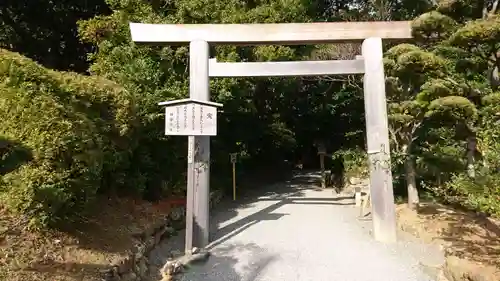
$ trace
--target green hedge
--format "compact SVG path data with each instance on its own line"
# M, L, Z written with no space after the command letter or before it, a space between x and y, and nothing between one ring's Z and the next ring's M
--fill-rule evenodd
M448 202L460 205L470 210L484 213L496 217L500 217L500 174L495 171L480 171L482 172L477 172L475 178L471 178L464 174L455 175L444 187L441 187L439 195Z
M64 72L58 72L47 69L27 58L15 53L0 49L0 148L1 184L0 197L3 205L29 216L33 223L45 225L63 220L74 219L92 200L99 191L115 190L125 185L131 151L135 148L136 144L131 137L138 124L135 112L135 103L132 96L120 86L105 79Z

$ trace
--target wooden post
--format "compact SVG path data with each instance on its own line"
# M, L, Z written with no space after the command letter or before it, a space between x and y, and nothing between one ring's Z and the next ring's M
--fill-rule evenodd
M210 191L209 187L210 159L210 136L190 136L189 148L194 156L193 163L188 163L188 182L186 220L186 241L185 248L187 254L194 247L202 248L207 246L209 242L209 198ZM209 69L208 65L209 57L209 44L205 41L192 41L190 44L190 54L189 65L190 79L189 88L190 98L208 102L210 98L209 89Z
M185 248L186 254L190 254L194 244L197 245L202 245L205 233L194 235L202 230L199 225L206 227L207 221L204 225L204 216L208 218L208 213L203 213L204 208L200 210L196 209L201 205L203 208L203 201L198 205L198 200L205 200L203 196L207 197L206 200L209 200L208 195L203 191L208 191L208 180L203 180L200 176L207 172L206 161L207 156L200 136L215 136L217 133L217 107L223 106L221 104L195 99L181 99L170 101L161 102L158 104L165 107L165 134L172 136L188 136L188 144L187 163L188 161L187 180L186 217L186 231Z
M320 160L321 178L321 186L322 188L326 188L325 168L324 162L325 154L322 153L318 156L320 156Z
M233 188L233 201L236 201L236 167L237 153L230 153L230 161L232 165L232 170Z
M233 201L236 201L236 164L234 161L232 164L232 168L233 184Z
M382 42L381 38L367 38L362 45L362 54L365 64L364 87L364 97L366 120L367 142L369 159L370 179L370 188L374 234L375 239L384 242L392 242L396 241L396 221L393 190L392 175L390 164L390 153L385 86L385 80L383 64L383 57Z
M186 207L186 223L185 246L185 253L188 254L190 253L193 247L193 235L194 227L193 229L194 215L194 181L195 171L194 162L195 136L188 136L188 157L187 184Z
M207 226L199 223L204 221L204 216L208 217L208 213L203 213L204 209L198 210L199 205L197 202L205 199L201 196L209 197L203 191L208 189L207 185L208 181L200 177L206 170L206 151L200 141L200 136L215 136L217 133L217 108L223 105L207 101L202 101L195 99L182 99L170 101L160 102L159 105L165 106L165 134L172 136L188 136L188 148L187 159L188 165L187 176L188 180L186 204L186 234L185 247L186 255L190 253L194 245L200 245L204 243L202 239L205 233L194 235L204 229L199 227Z

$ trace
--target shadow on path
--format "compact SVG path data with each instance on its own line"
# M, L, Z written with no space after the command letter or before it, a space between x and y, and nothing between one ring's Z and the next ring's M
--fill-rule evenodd
M211 227L210 244L208 249L212 249L256 224L263 221L277 220L288 214L278 213L272 213L277 209L285 205L293 204L304 205L353 205L355 202L337 202L352 198L350 197L334 197L333 192L331 198L304 198L304 190L324 190L316 186L319 182L320 178L319 173L311 173L301 174L295 175L292 179L287 181L283 184L274 185L266 190L261 190L260 195L255 193L241 201L231 202L226 202L214 210L214 215L211 219ZM264 201L275 202L268 206L255 212L249 214L234 222L219 228L220 224L233 218L238 215L235 208L248 208L254 203Z
M251 281L255 280L262 270L279 258L262 247L254 243L228 242L231 238L244 232L258 223L268 221L276 221L291 214L276 212L280 207L287 205L354 205L350 200L346 203L346 199L352 199L352 197L337 197L332 190L331 197L313 198L305 196L306 191L315 190L324 190L319 188L320 180L319 173L305 173L296 175L289 180L279 184L274 184L266 187L261 186L247 192L236 201L224 200L212 211L210 218L210 238L211 244L207 247L212 253L206 264L193 265L180 280L218 280ZM184 246L185 231L171 239L157 250L157 257L151 257L151 263L159 268L169 256L163 256L168 252L173 251L180 255Z

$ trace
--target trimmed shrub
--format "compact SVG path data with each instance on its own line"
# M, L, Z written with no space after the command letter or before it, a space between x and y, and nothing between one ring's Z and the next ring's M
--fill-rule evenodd
M131 137L138 123L135 116L135 103L132 96L120 86L102 78L85 76L73 73L52 71L19 54L0 49L0 115L2 119L0 126L1 185L0 196L3 205L29 216L36 225L48 225L63 220L76 219L99 191L115 191L126 183L126 172L129 166L130 153L136 145Z
M480 212L497 217L500 217L500 174L496 172L488 171L485 172L481 171L477 173L475 178L470 178L464 173L453 176L453 178L442 187L434 191L443 198L446 202L460 205L470 210Z

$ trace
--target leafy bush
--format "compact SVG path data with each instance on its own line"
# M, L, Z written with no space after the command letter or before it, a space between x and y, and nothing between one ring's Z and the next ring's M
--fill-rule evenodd
M452 203L459 204L469 209L485 213L489 215L500 216L500 174L496 173L477 174L475 178L471 178L464 174L456 175L451 181L447 183L445 187L441 192L443 198Z
M333 158L342 157L344 164L344 170L345 176L348 180L351 177L367 177L369 173L368 168L368 157L365 151L358 149L347 149L343 150L339 150L331 157Z
M16 53L0 49L0 115L3 119L0 125L0 144L1 167L9 163L10 169L2 169L0 197L4 205L31 217L33 223L44 225L57 222L63 219L74 219L76 214L83 210L99 190L115 190L126 183L127 169L131 151L136 145L130 137L136 125L134 102L129 93L114 83L104 79L63 72L51 71ZM12 155L23 155L26 157L12 157ZM24 154L14 153L23 150Z

